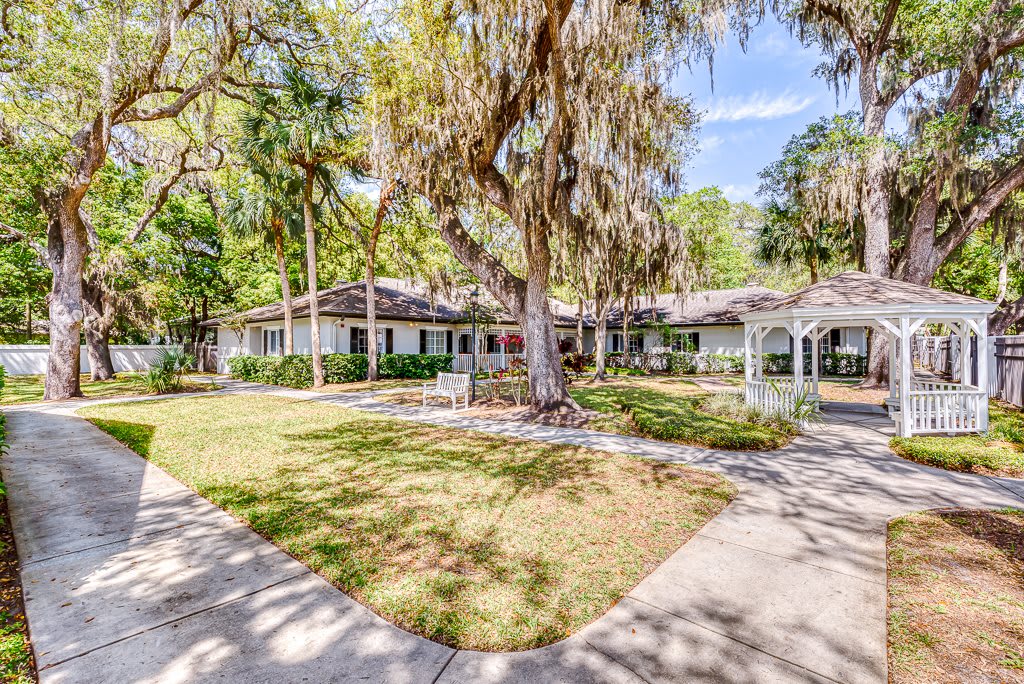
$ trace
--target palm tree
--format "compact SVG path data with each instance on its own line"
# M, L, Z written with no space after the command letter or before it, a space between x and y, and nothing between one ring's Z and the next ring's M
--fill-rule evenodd
M274 245L285 312L284 353L289 356L294 353L291 292L284 252L285 237L299 237L304 229L301 195L302 189L302 179L286 170L271 171L255 165L250 171L248 180L234 197L230 198L226 206L226 223L239 236L261 236Z
M765 219L755 236L755 259L765 264L792 267L798 264L806 265L810 272L811 284L818 282L820 267L833 263L843 256L835 248L833 230L830 226L823 224L817 229L803 226L800 219L800 210L789 205L784 205L772 200L764 209Z
M313 195L316 182L329 176L331 171L328 165L344 160L355 138L348 121L356 101L343 89L324 89L295 67L289 66L283 72L284 87L279 91L259 89L255 90L255 107L242 116L242 154L250 164L275 169L288 166L302 170L302 202L306 242L314 387L324 385L317 295L316 230Z

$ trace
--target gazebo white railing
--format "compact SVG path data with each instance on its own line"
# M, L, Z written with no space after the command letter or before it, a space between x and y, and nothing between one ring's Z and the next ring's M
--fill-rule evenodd
M970 385L971 336L977 337L976 353L979 378L987 378L987 317L996 307L990 302L920 286L849 271L778 300L768 302L740 316L745 325L746 401L766 411L777 413L792 410L801 395L811 402L818 401L818 352L821 339L834 327L869 327L889 342L890 395L886 402L899 434L984 432L988 426L988 388ZM959 382L947 382L932 378L917 378L914 374L912 343L915 334L927 324L942 324L960 339ZM786 383L764 377L762 343L768 331L783 327L793 338L793 377ZM809 339L811 349L810 380L806 379L802 340Z

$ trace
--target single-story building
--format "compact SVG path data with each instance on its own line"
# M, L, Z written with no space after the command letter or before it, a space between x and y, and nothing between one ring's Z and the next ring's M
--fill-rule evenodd
M632 352L675 350L742 356L744 348L743 327L738 316L749 308L784 297L785 293L756 286L742 288L695 292L682 296L670 294L638 298L632 308L629 347ZM381 278L375 283L378 344L382 353L418 354L454 353L456 370L470 370L472 356L469 290L464 287L447 296L430 293L425 286L401 279ZM284 353L284 307L281 301L233 316L235 326L227 316L203 322L202 326L217 328L218 371L227 372L227 359L242 354L279 355ZM365 281L339 283L318 293L321 344L323 353L367 353L366 290ZM507 338L522 333L512 316L481 290L477 321L480 368L502 368L521 351ZM308 295L293 297L294 354L311 354L311 342ZM551 299L557 336L576 345L578 306ZM829 334L828 351L862 354L865 348L864 328L837 328ZM625 350L622 307L609 316L606 352ZM793 341L783 329L770 334L765 341L765 353L791 353ZM582 319L584 350L593 351L595 343L595 323L588 313Z

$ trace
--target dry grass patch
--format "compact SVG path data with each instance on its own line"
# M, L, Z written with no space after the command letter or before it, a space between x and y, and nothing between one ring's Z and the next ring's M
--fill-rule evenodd
M405 629L454 647L487 650L517 650L544 645L563 638L601 615L726 505L736 491L726 480L708 472L580 448L427 426L320 403L272 397L215 396L167 401L87 407L81 414L237 517L371 609Z
M422 388L423 384L432 381L417 379L384 379L370 382L365 380L347 383L330 383L318 388L309 387L309 391L324 393L340 393L377 391L404 388Z
M885 389L861 389L856 386L860 381L856 380L845 381L839 380L824 380L819 382L819 393L823 401L863 403L881 405L889 395L889 391Z
M888 543L889 643L890 681L899 683L966 682L1024 682L1024 511L1006 509L998 511L946 509L908 515L890 522Z

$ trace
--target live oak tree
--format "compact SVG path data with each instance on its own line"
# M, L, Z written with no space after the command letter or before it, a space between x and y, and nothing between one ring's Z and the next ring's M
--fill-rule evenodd
M867 272L887 278L893 274L892 238L900 223L906 219L896 190L901 159L896 141L886 136L887 115L907 96L923 97L938 88L942 94L918 113L947 118L946 145L936 149L932 167L925 174L909 214L911 226L903 261L896 266L896 276L915 282L929 282L941 262L969 232L957 231L940 240L937 206L949 189L956 158L954 141L969 119L968 113L979 95L986 97L1007 92L999 83L1013 78L1017 56L1024 41L1024 4L1019 0L774 0L770 6L804 43L817 45L828 59L818 70L836 88L853 85L859 97L864 148L855 186L850 182L822 186L823 214L834 208L849 215L854 204L864 225L863 266ZM1010 168L998 173L976 198L975 208L981 213L994 209L1024 178L1024 170ZM883 381L885 352L879 337L870 346L867 385ZM969 221L976 228L985 218ZM835 217L818 215L811 220Z
M670 40L707 46L704 18L721 18L707 2L708 12L674 12L677 6L597 1L543 0L428 3L417 0L399 0L386 10L393 21L381 32L371 86L372 156L377 175L398 176L433 205L439 233L459 259L515 318L525 333L531 404L543 412L578 408L565 389L548 295L553 269L552 241L596 220L606 224L626 214L641 222L654 220L657 196L674 188L678 180L679 147L690 125L689 110L664 87L675 65ZM472 234L471 208L487 205L505 215L519 235L525 269L519 274L481 246Z
M55 399L79 396L79 340L83 322L83 278L90 247L87 219L81 209L98 170L104 165L113 146L144 140L148 131L200 104L212 108L216 93L229 87L233 79L246 78L244 70L231 75L228 68L242 55L252 58L261 40L258 29L259 6L192 0L182 3L151 0L97 5L71 1L52 4L25 4L12 10L17 19L17 49L0 51L0 118L6 121L3 144L16 147L43 136L60 141L64 148L60 168L38 192L37 200L46 219L46 256L53 278L49 302L50 349L44 398Z

